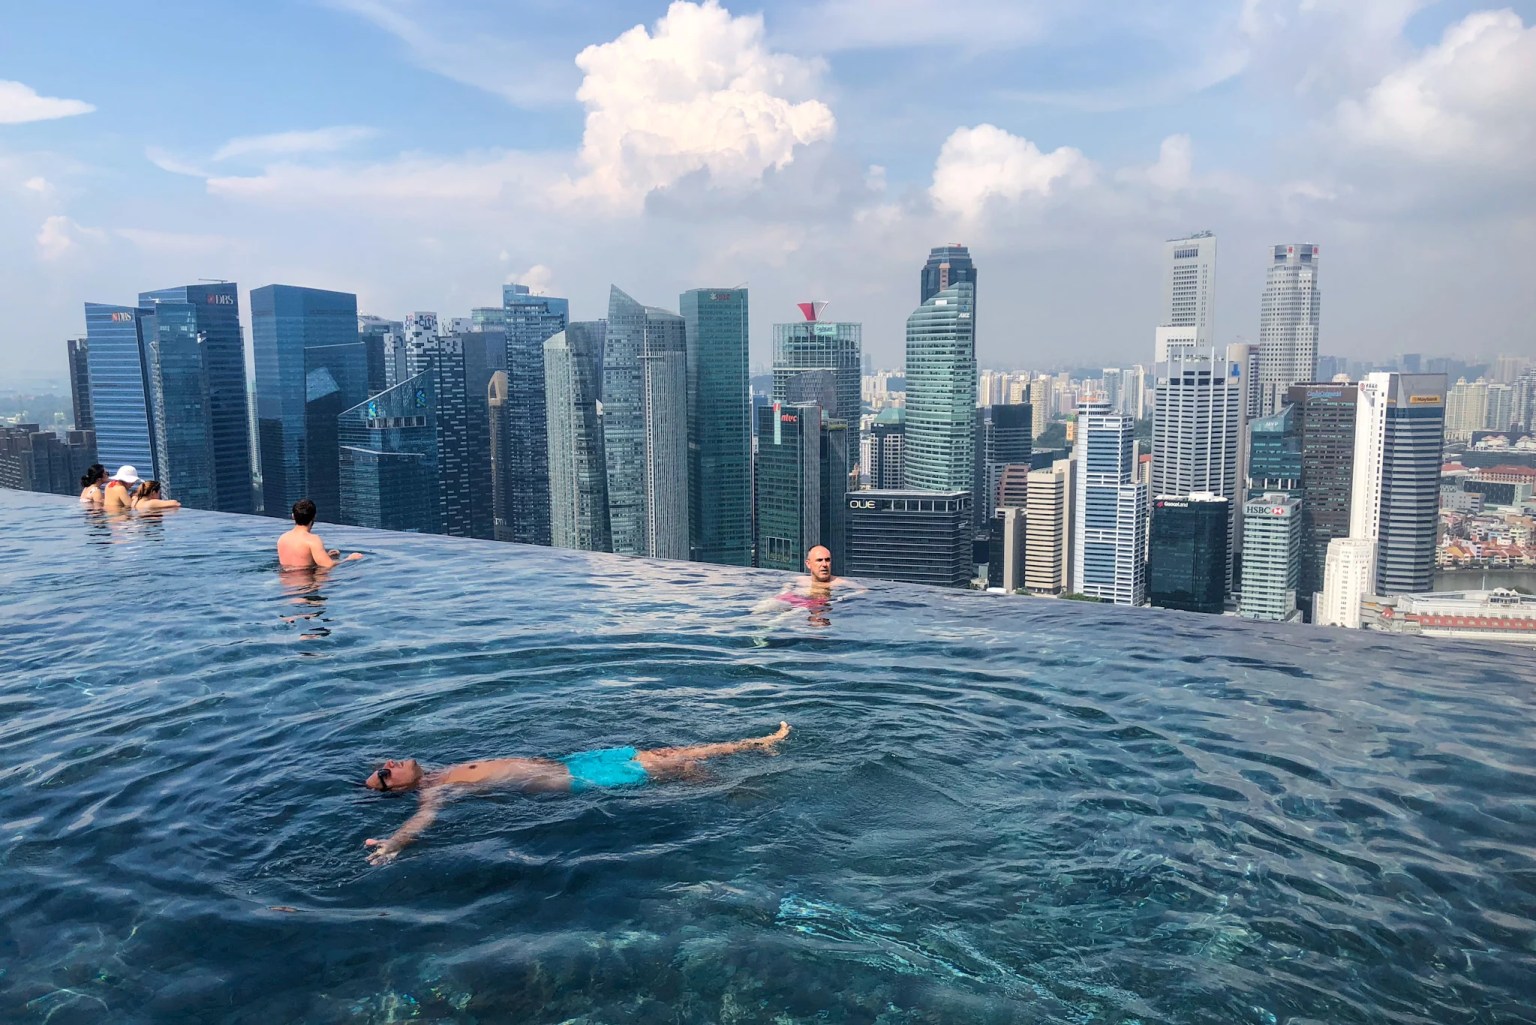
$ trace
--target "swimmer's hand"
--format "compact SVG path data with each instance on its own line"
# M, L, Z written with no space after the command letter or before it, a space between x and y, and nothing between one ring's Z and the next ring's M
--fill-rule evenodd
M395 842L393 838L385 840L370 838L364 841L366 847L374 848L368 855L369 864L377 867L386 865L395 859L401 849L401 845Z
M362 553L354 552L347 556L346 561L350 561L359 560L363 558Z
M333 559L339 559L341 554L340 550L332 549L327 551L328 556Z

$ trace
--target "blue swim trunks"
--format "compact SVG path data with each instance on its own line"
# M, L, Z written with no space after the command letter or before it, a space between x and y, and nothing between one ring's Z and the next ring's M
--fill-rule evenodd
M581 752L560 759L570 772L572 779L571 792L580 792L593 788L607 788L643 784L649 779L645 768L635 760L637 749L633 747L620 747Z

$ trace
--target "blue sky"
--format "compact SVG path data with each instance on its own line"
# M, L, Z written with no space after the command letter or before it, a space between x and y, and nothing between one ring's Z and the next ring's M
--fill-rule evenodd
M930 2L806 0L769 6L466 0L272 0L259 4L85 2L9 9L0 48L0 287L11 328L0 341L0 384L63 373L63 339L82 333L81 301L125 301L140 290L222 276L249 288L277 281L357 291L364 310L397 318L420 308L451 316L494 302L509 278L571 297L575 317L601 317L609 282L649 303L671 307L686 287L750 284L754 359L767 359L770 327L803 298L831 299L828 316L865 322L866 351L894 366L928 246L966 241L981 268L978 347L984 364L1026 368L1150 361L1164 238L1210 227L1218 234L1217 337L1254 337L1266 246L1288 240L1322 244L1323 351L1359 357L1408 352L1536 352L1536 2L1497 7L1447 0L1183 0L1176 2L977 0L937 15Z

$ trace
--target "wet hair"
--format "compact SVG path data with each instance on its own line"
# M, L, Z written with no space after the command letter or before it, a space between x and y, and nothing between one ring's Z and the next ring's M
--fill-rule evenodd
M92 486L101 482L107 475L105 467L99 463L95 463L90 466L81 478L81 485L82 489Z
M135 495L141 498L149 495L153 493L157 494L161 492L161 485L159 481L151 479L141 481Z
M301 498L292 505L292 516L296 524L306 526L312 525L317 513L316 505L310 498Z

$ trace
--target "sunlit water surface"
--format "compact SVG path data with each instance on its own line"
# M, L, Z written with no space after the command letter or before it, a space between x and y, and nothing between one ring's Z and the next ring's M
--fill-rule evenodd
M911 1023L1530 1023L1536 986L1536 681L1527 652L882 584L833 606L823 628L798 609L753 611L783 575L326 527L326 540L369 554L321 580L285 580L274 564L275 521L189 512L110 522L64 500L0 493L0 1022ZM425 840L382 869L367 866L361 840L395 829L415 803L353 786L379 758L412 754L427 762L725 739L766 732L784 717L796 728L778 758L749 753L711 764L703 780L566 796L481 795L453 802Z

